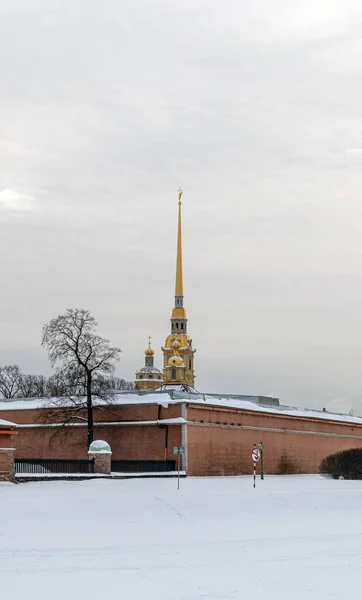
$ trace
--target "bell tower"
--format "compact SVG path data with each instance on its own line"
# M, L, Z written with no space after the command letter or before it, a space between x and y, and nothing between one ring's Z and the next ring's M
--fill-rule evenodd
M195 378L194 367L194 353L197 351L192 348L192 339L188 336L187 327L187 316L184 306L183 283L182 246L182 220L181 209L182 205L181 198L183 193L181 189L178 190L178 214L177 237L176 260L175 301L171 316L171 334L167 336L164 347L161 348L164 356L164 381L167 383L178 383L181 376L181 369L169 368L176 365L171 365L171 359L176 356L181 359L183 365L177 365L182 368L182 376L183 382L191 387L194 387ZM171 379L174 374L176 379ZM177 355L174 354L176 349Z

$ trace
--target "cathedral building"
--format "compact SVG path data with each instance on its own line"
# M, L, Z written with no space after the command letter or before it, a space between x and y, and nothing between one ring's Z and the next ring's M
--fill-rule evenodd
M155 372L159 372L154 366L154 352L150 348L146 350L146 365L137 372L135 383L137 390L154 390L158 388L164 392L168 386L183 386L193 390L195 381L194 362L194 355L195 351L192 346L192 340L188 334L187 328L188 320L184 306L183 283L182 248L182 226L181 203L182 191L178 192L178 212L175 289L175 301L171 316L171 332L167 337L164 345L161 349L163 353L163 373L162 382ZM152 367L153 371L146 371ZM149 356L147 352L153 352Z

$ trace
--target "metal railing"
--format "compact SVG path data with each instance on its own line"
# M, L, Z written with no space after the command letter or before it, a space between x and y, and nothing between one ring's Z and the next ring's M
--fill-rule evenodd
M90 474L94 473L94 462L90 460L40 459L29 459L17 458L15 461L15 470L16 474L35 474L39 475L46 474ZM112 460L111 472L132 473L159 473L176 471L176 461L172 460Z
M172 460L112 460L112 467L111 465L112 472L131 473L148 473L155 472L159 473L176 471L176 461Z
M15 461L15 470L16 474L89 474L94 473L94 465L93 461L87 460L75 460L53 459L27 459L17 458Z

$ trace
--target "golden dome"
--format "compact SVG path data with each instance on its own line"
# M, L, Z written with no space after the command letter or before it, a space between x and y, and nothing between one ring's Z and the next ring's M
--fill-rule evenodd
M181 347L181 343L179 339L177 338L173 340L172 346L173 350L173 354L168 361L168 366L179 366L184 367L185 365L183 360L179 354L179 348Z
M145 351L145 356L150 358L154 356L154 351L155 350L151 349L151 343L150 345L151 339L150 335L149 337L149 340L148 347Z
M174 355L169 359L168 364L168 366L179 366L184 367L185 365L183 360L180 356L176 356Z

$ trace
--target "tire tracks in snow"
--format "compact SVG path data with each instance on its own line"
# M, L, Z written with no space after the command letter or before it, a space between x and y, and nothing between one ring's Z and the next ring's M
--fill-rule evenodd
M179 518L186 522L190 522L189 521L185 516L185 515L178 511L173 505L159 497L154 496L154 499L159 502L161 503L175 513L176 513Z

